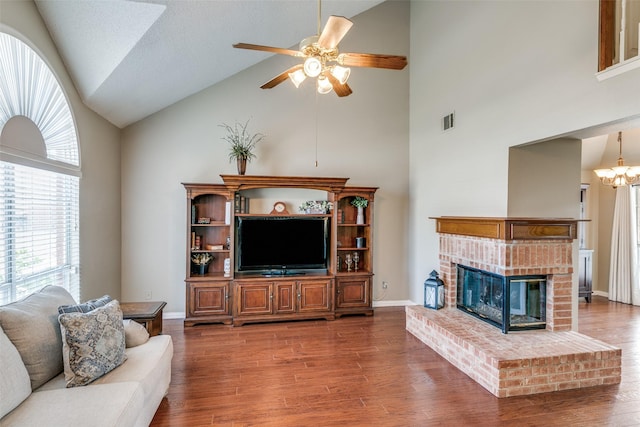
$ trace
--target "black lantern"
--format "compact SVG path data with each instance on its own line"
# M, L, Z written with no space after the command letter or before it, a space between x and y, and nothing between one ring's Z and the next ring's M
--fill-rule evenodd
M439 309L444 307L444 283L439 277L438 273L434 270L430 273L430 277L424 282L424 306L428 308Z

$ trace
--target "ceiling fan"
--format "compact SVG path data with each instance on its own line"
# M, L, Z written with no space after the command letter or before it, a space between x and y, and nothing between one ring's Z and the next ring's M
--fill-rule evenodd
M351 72L349 67L363 67L402 70L407 64L406 56L360 53L339 53L338 45L354 23L343 16L330 16L321 33L320 28L321 6L319 1L318 8L318 34L304 39L300 42L299 50L294 50L268 46L244 43L237 43L232 46L236 48L264 51L296 57L303 58L303 63L298 64L286 70L261 86L262 89L270 89L289 79L297 88L307 77L316 78L317 93L326 94L333 90L340 97L348 96L353 92L346 82Z

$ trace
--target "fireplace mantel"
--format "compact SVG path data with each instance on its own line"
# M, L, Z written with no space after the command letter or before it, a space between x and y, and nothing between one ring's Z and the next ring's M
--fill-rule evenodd
M438 233L487 238L506 241L517 240L572 240L577 238L577 219L563 218L535 218L513 217L472 217L444 216L442 217L430 217L436 220L436 229Z

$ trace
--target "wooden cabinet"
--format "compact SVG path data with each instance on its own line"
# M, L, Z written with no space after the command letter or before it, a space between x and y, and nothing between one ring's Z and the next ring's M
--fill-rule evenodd
M578 282L579 297L584 297L589 304L591 302L592 290L592 260L593 250L581 249L579 251L579 284Z
M231 324L232 319L231 315L230 298L230 281L205 281L199 282L187 281L187 293L186 298L187 304L186 311L185 326L192 326L199 323L211 323L218 322L227 324Z
M235 299L234 300L233 321L234 326L239 326L245 323L255 322L308 319L317 318L334 319L332 298L333 292L333 280L329 278L309 278L290 280L275 281L271 278L252 278L233 281Z
M327 312L333 309L333 293L332 280L328 279L310 279L298 282L298 291L297 295L298 303L298 311L301 313Z
M373 257L373 229L374 195L377 188L369 187L347 187L339 194L337 199L336 224L337 235L336 248L337 252L336 269L336 303L335 314L339 317L345 314L351 314L360 313L369 315L373 314L372 303ZM358 218L358 210L352 203L357 198L367 200L367 205L364 209L363 217Z
M235 293L236 297L234 303L235 307L234 314L236 317L243 316L250 316L269 315L273 313L273 282L244 282L235 284Z
M294 281L284 281L280 282L274 282L274 293L275 299L274 304L274 313L283 314L291 314L297 311L298 303L297 305L298 300L297 296L298 294L297 283Z
M356 313L361 313L369 315L373 315L372 302L372 287L370 274L365 276L338 277L336 280L336 304L335 313L337 318L345 314Z
M185 327L201 323L221 323L239 325L249 322L259 322L319 318L331 319L348 314L372 314L373 244L374 187L353 187L345 185L348 178L272 176L221 175L224 184L183 183L187 194L186 255L186 308ZM238 218L266 215L270 213L236 213L235 200L240 199L246 190L282 188L318 190L326 192L326 200L334 206L330 213L315 216L328 218L329 226L328 262L326 268L320 273L275 277L251 276L236 274L234 268L234 242ZM363 208L362 220L358 219L358 209L351 203L358 198L366 199L368 205ZM202 267L195 262L200 259L212 257L211 261Z
M233 236L231 223L230 202L232 194L224 185L208 184L184 184L187 195L186 277L186 310L185 325L189 326L199 323L208 323L219 322L227 324L231 323L231 308L229 302L232 265L231 247ZM201 266L193 260L211 257L211 261ZM229 259L229 272L225 273L225 259Z

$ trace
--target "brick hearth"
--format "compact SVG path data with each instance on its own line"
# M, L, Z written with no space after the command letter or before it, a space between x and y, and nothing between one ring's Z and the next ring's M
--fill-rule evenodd
M576 220L505 218L473 218L447 217L437 219L437 228L440 235L440 275L445 284L445 309L437 311L418 306L407 307L406 329L496 396L504 397L619 383L621 376L621 350L571 330L572 273L572 241L575 237ZM547 275L547 330L512 332L503 335L500 330L456 309L456 267L457 263L504 276Z

